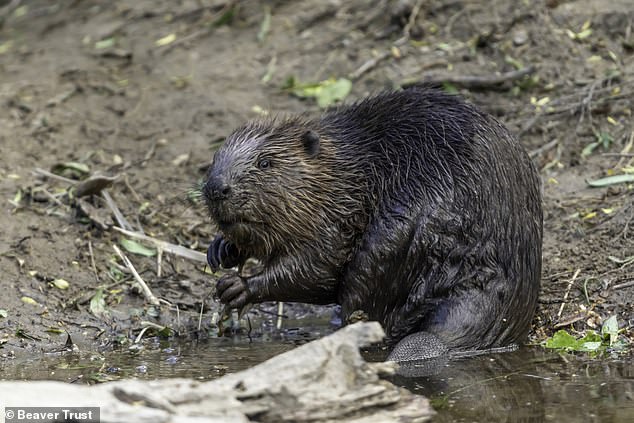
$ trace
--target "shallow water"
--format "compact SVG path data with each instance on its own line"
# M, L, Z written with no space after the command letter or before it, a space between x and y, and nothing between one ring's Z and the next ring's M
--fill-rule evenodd
M545 421L568 422L634 422L634 360L594 360L573 355L552 353L537 347L525 347L516 352L476 357L452 361L441 365L436 375L415 378L393 377L394 382L429 397L438 413L434 422L496 422L500 421L541 422ZM82 383L125 378L153 379L158 378L184 377L207 380L248 368L297 345L332 332L332 328L326 324L318 327L285 330L253 337L218 338L192 343L173 343L152 339L139 346L101 354L94 353L52 354L30 358L26 357L0 361L0 379L48 379Z
M209 380L249 368L296 346L331 333L335 329L322 321L319 327L301 326L288 327L280 331L273 329L267 332L250 335L239 335L229 338L211 338L195 342L169 341L153 338L146 339L141 343L101 353L93 352L79 352L50 353L25 356L21 355L13 359L0 359L0 380L53 380L77 383L91 383L130 378L145 379L170 378L194 378L198 380Z
M502 421L525 422L634 422L634 361L630 358L626 360L592 360L568 354L557 354L538 347L525 347L515 352L481 356L449 362L436 375L416 378L395 377L394 382L429 397L438 413L436 422L495 422Z

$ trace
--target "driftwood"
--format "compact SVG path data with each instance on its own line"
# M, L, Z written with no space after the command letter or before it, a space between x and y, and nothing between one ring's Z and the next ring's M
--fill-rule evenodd
M250 369L207 382L179 379L148 381L129 380L90 386L71 385L60 382L0 382L0 407L100 407L101 422L250 422L422 422L428 420L433 413L426 398L415 395L380 378L380 374L391 374L394 370L394 363L365 363L359 352L359 347L380 341L384 335L379 323L357 323L324 338L317 340L275 357Z

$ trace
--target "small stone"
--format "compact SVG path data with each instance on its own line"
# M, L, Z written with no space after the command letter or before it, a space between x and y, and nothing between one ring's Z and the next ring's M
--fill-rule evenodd
M520 29L522 30L517 30L513 35L513 44L516 46L520 46L524 44L528 41L528 34L526 30Z

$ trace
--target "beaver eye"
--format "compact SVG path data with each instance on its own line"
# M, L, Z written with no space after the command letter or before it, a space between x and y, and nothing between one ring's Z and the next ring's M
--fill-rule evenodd
M266 169L270 167L271 165L270 160L265 158L264 159L260 159L257 164L257 167L260 169Z

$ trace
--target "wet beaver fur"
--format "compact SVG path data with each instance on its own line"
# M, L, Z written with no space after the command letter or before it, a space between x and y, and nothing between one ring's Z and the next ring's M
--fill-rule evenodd
M231 272L218 280L217 293L222 302L232 308L265 301L283 301L341 305L344 320L359 312L384 325L390 345L398 344L391 358L405 360L434 356L449 350L477 350L508 346L522 341L527 335L535 309L540 283L542 232L542 214L539 176L524 149L498 121L454 96L426 86L387 92L329 111L314 120L303 116L250 122L230 135L215 155L202 191L211 215L221 230L207 251L211 268L240 266L250 256L263 262L263 272L247 278Z

